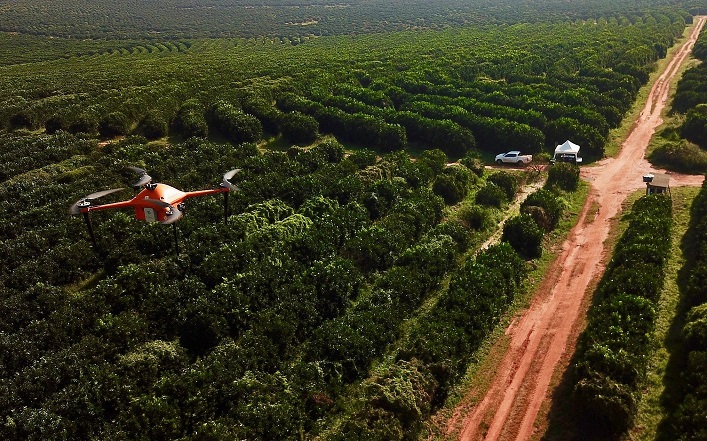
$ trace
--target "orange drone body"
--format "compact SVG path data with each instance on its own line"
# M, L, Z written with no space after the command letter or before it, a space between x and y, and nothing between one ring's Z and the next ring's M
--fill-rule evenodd
M86 196L73 204L69 209L70 214L77 215L82 214L95 249L96 242L89 216L90 211L111 209L130 208L134 209L135 216L138 220L150 222L159 222L165 224L173 224L184 216L184 200L193 197L210 195L220 193L224 193L224 222L227 222L228 212L228 192L239 189L229 181L240 169L234 169L223 175L223 180L218 188L188 192L184 192L166 184L153 183L151 177L142 169L135 167L128 167L140 175L139 181L132 185L137 188L143 187L141 191L130 200L98 205L94 205L95 200L113 193L123 190L123 188L118 188L96 192ZM176 244L176 228L175 231L175 246Z
M87 206L79 209L83 213L98 210L113 209L129 207L134 208L135 216L138 220L150 222L172 223L182 216L177 211L181 211L180 206L185 199L198 196L203 196L231 191L227 187L189 192L184 192L165 184L158 183L156 184L149 184L142 190L131 200L101 205ZM172 217L177 215L177 219Z

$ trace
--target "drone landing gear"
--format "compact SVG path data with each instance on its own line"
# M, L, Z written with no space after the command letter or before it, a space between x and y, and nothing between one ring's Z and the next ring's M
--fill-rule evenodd
M95 252L98 248L96 238L92 226L88 212L84 212L83 216L91 241L92 246ZM178 232L176 223L172 223L173 237L174 238L175 250L176 255L180 255L180 250L178 236Z
M178 237L178 233L176 223L173 223L172 226L174 239L175 247L175 252L177 256L180 254L179 244Z
M224 195L224 224L227 224L228 218L228 212L229 192L227 191L223 193Z
M89 212L83 212L83 217L87 227L91 240L92 245L94 249L94 251L97 250L97 244L88 213Z

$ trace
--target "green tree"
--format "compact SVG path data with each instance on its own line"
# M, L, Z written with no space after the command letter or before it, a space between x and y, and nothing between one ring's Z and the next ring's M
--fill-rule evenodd
M100 120L98 128L100 136L107 138L126 134L129 132L131 123L127 116L123 113L119 111L115 111L106 115Z
M318 136L319 124L316 119L308 115L303 114L299 112L294 111L281 114L279 121L279 127L284 137L293 143L303 145L310 144L315 141Z
M520 184L520 177L516 174L505 171L500 171L490 175L487 179L487 182L490 182L496 185L503 190L507 200L512 201L514 198Z
M12 129L19 129L23 128L28 129L32 129L33 125L31 116L25 111L21 111L11 116L10 121L10 125Z
M455 165L444 169L442 173L438 175L433 184L432 188L434 193L442 197L447 205L452 205L457 203L465 198L468 193L471 184L472 174L464 165Z
M82 133L91 135L96 133L98 129L99 123L98 118L96 114L90 111L86 111L79 114L75 118L68 127L68 131L73 134Z
M53 134L60 130L66 130L66 124L63 118L59 115L52 115L45 123L45 129L47 134Z
M197 137L206 138L208 135L208 125L205 116L203 105L197 99L191 99L184 102L179 109L173 123L174 128L186 138Z
M138 131L142 133L148 140L153 140L161 138L167 135L168 131L168 123L162 113L156 110L149 110L138 126Z
M579 166L569 163L556 163L550 168L545 186L546 189L558 189L566 191L574 191L578 188L580 176Z
M430 415L438 384L425 365L417 359L412 359L411 361L399 360L386 371L367 379L364 384L366 398L372 407L377 407L392 413L398 420L407 437L412 437L420 431L424 422Z
M465 155L460 161L461 164L465 166L469 169L475 174L479 177L483 177L485 169L485 165L481 159L479 152L474 150L469 150Z
M542 254L542 244L543 232L532 217L526 214L522 214L508 220L505 224L503 230L502 241L506 241L521 255L528 259L539 258Z
M553 193L546 189L541 189L530 194L521 205L521 212L530 214L545 231L550 231L554 229L560 221L563 211L563 205ZM536 207L542 210L542 213L528 211L533 207ZM537 216L547 218L547 223L539 222Z
M263 134L262 123L255 117L245 113L239 108L229 102L222 100L218 100L209 107L209 118L217 129L233 143L254 142L260 140Z
M504 191L497 185L492 182L488 182L477 191L475 198L476 203L482 205L492 207L500 208L504 202L507 202L506 195Z
M680 132L683 137L699 145L703 149L707 149L707 104L701 104L687 112L685 120L680 128Z

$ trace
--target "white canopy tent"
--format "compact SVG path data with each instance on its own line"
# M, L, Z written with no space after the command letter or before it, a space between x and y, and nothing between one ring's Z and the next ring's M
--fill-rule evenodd
M568 140L567 140L562 144L557 146L555 150L555 154L561 153L571 153L578 154L580 147L579 145L575 144Z
M579 155L580 145L575 144L568 140L567 140L562 144L557 146L555 150L553 160L555 161L572 162L581 163L582 159Z

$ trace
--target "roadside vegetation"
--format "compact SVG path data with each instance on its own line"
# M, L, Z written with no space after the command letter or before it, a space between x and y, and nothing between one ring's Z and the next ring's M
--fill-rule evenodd
M620 259L627 252L618 250L627 246L627 236L635 236L638 215L633 210L621 218L617 229L619 234L609 268L598 286L585 333L581 336L577 351L553 398L549 427L542 440L589 439L650 440L699 439L700 415L699 398L682 405L684 397L692 391L687 379L693 377L685 374L689 351L685 336L686 316L690 308L698 304L689 299L688 280L693 280L692 267L697 245L694 233L700 230L695 215L699 210L704 189L679 188L673 190L672 201L666 198L673 208L673 223L669 239L670 251L662 269L654 267L649 277L638 282L638 273L656 263L654 258L642 259L635 275L630 269L636 267L628 262L625 267L628 274L615 274L612 268L623 266ZM657 298L637 309L637 301L625 301L648 286L662 284ZM611 312L610 328L611 338L591 338L601 331L602 318L607 310ZM627 203L644 208L651 202L638 193L630 197ZM628 348L620 346L619 337L628 333L641 333L641 338L634 336ZM608 305L606 291L625 284L628 279L630 286L616 292ZM639 235L648 240L650 228L639 229ZM631 246L627 249L643 249L641 255L653 255L644 247ZM626 372L633 376L634 386L625 381ZM655 223L655 220L640 220L637 224ZM644 350L645 356L635 356L637 350ZM606 385L602 393L595 392L602 384ZM616 381L619 372L623 373L623 381ZM666 223L670 219L664 218L658 223ZM620 323L631 323L627 329ZM617 304L620 310L611 311ZM590 363L585 362L589 357L593 357ZM653 238L659 242L667 239Z
M667 417L672 411L667 396L677 391L674 386L680 382L681 373L671 358L673 353L678 352L684 341L680 328L681 304L680 273L686 271L682 268L686 263L683 244L689 239L686 234L691 221L691 207L700 189L691 187L672 188L674 222L672 234L670 258L666 267L664 287L657 307L656 328L653 338L654 342L654 350L649 359L647 372L642 395L638 403L638 410L635 421L626 438L640 440L663 440L672 439L672 435L667 437L665 432Z

